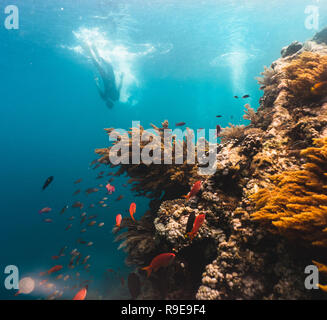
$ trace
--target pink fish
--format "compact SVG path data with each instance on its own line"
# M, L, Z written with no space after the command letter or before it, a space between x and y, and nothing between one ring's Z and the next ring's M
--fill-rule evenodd
M113 194L111 193L115 192L115 187L111 185L108 183L106 186L106 188L108 192L108 194Z
M50 212L52 209L48 207L46 207L42 209L39 211L39 214L46 213Z

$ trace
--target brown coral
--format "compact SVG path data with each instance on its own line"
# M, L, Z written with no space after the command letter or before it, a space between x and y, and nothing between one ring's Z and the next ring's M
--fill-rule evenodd
M169 198L173 196L184 194L194 182L202 178L198 173L197 149L194 145L194 164L190 163L187 158L188 135L182 140L178 140L176 136L172 135L171 152L171 160L172 164L168 166L162 162L166 153L167 155L167 148L165 148L164 140L163 129L168 129L168 121L164 121L161 128L151 125L157 134L151 136L141 125L140 128L133 128L128 132L128 136L124 136L114 142L112 147L100 149L94 151L101 156L100 162L108 164L113 167L119 166L119 169L115 175L121 175L126 173L130 178L129 183L133 184L132 190L139 195L158 199L165 192L165 198ZM153 159L158 163L153 163L147 164L142 161L138 164L132 161L132 134L139 131L139 135L149 135L149 141L141 141L140 146L141 154L147 147L149 150L149 142L161 151L161 155L153 155ZM109 161L109 152L119 141L128 151L126 156L125 163L121 163L116 165ZM176 146L182 147L182 153L183 157L180 162L176 152ZM106 130L108 134L112 133L115 129L111 128Z
M301 239L306 243L310 243L319 246L327 247L327 138L322 139L315 139L315 147L305 149L300 153L308 160L301 170L289 171L273 176L272 180L275 186L271 189L262 189L251 197L256 203L256 212L251 215L253 219L271 224L280 232L292 238Z
M323 56L317 53L309 52L305 51L295 59L293 60L284 68L285 76L287 80L287 86L290 93L289 97L293 102L301 100L309 100L314 98L314 94L310 90L314 85L320 82L327 80L327 56Z

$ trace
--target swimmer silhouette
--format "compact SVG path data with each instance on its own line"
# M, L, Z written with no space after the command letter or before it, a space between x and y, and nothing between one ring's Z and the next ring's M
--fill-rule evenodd
M123 80L123 73L121 76L119 85L117 85L112 65L107 61L104 60L99 54L95 46L90 47L89 45L85 45L85 48L88 53L101 77L103 86L103 91L101 88L99 78L95 76L95 82L98 89L99 94L106 104L108 108L112 108L119 99Z

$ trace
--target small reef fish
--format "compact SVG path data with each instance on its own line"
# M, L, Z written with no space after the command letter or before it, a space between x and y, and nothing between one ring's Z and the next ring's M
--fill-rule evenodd
M109 183L114 181L114 178L110 178L108 181Z
M86 244L87 242L81 239L78 239L77 242L81 244Z
M64 267L61 265L57 265L53 267L46 272L49 274L51 274L55 272L59 271Z
M130 208L129 209L130 215L133 221L135 221L134 214L136 211L136 205L134 202L130 204Z
M116 217L116 226L119 227L120 227L122 219L122 215L120 214L119 213Z
M98 173L100 174L98 175L101 175L101 177L104 173L104 171L102 171Z
M59 258L59 256L55 256L57 255L51 257L53 261L54 260L58 260Z
M83 181L81 180L83 179L77 179L79 180L74 181L74 184L78 184Z
M96 224L96 221L91 221L88 225L88 226L92 226Z
M83 217L87 215L86 211L85 213L84 211L81 215L81 217Z
M219 136L221 132L221 126L220 125L216 125L216 137L220 137Z
M83 224L85 222L86 218L86 216L83 216L81 219L80 224Z
M52 209L48 207L44 207L46 208L42 208L39 212L39 214L47 213L51 211Z
M69 224L65 229L65 231L69 230L72 226L72 224Z
M88 246L88 247L93 245L93 242L91 241L87 243L86 246Z
M244 99L245 98L249 98L251 96L247 94L241 97Z
M141 283L139 277L136 273L130 273L128 277L128 285L129 291L131 295L132 299L136 299L139 295L141 290Z
M87 290L88 286L87 286L83 288L79 291L78 292L74 297L73 300L83 300L85 299L87 294Z
M92 215L87 218L90 220L95 219L97 216L98 215Z
M88 194L94 193L99 191L99 189L97 188L89 188L85 191L87 195Z
M142 268L143 271L144 269L147 273L147 277L149 277L152 271L156 272L159 268L169 266L171 262L175 259L175 254L173 253L162 253L155 257L151 262L149 266Z
M60 212L60 214L63 214L64 213L67 208L68 210L68 205L67 205L65 206L64 206Z
M104 177L100 175L95 178L97 179L102 179Z
M97 164L97 165L93 167L93 171L94 170L100 167L100 164Z
M98 224L98 227L103 227L104 226L104 222L102 222Z
M320 82L316 84L310 88L311 93L316 94L314 95L319 95L323 92L322 91L326 92L327 86L327 81L323 81L321 82Z
M43 220L43 221L47 223L51 223L54 221L51 219L47 218Z
M79 194L81 190L79 189L77 190L72 194L75 195Z
M106 186L106 187L108 194L113 194L111 193L115 192L115 187L111 185L110 184L109 182Z
M192 231L195 219L195 213L193 212L191 212L187 221L186 230L185 236L187 236L188 233Z
M93 166L96 162L97 164L97 159L94 159L90 164L90 166Z
M223 116L221 115L216 115L217 118L221 118Z
M196 196L196 195L200 190L202 185L202 181L198 180L200 181L196 181L193 185L189 193L185 196L184 197L186 198L186 202L187 201L191 198L195 196Z
M125 197L123 195L119 195L115 200L115 201L119 201L123 199Z
M68 275L67 275L62 279L65 281L67 281L68 280L70 276Z
M75 219L75 216L71 216L68 220L72 221L73 220Z
M67 246L63 246L65 247L62 247L58 255L60 256L64 256L64 252L67 248Z
M42 188L42 190L45 190L50 184L53 180L54 178L55 177L51 176L47 178Z
M239 97L238 96L234 96L234 98L238 99Z
M74 208L78 208L82 209L84 207L83 203L79 202L81 201L77 201L71 206Z
M80 231L82 233L86 232L86 229L85 228Z
M59 280L64 276L61 274L59 275L54 279Z
M193 240L197 233L199 229L205 220L205 214L201 214L197 216L194 222L194 224L191 232L190 232L186 235L191 239L189 240Z
M183 122L179 122L174 125L176 126L183 126L187 123Z
M41 286L45 284L48 280L49 279L45 279L39 282L39 286Z

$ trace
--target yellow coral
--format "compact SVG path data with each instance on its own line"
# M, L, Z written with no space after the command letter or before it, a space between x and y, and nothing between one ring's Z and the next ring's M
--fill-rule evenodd
M284 69L288 88L291 93L290 97L293 99L309 99L313 97L313 93L309 90L316 84L323 81L327 81L327 56L323 56L317 53L310 52L304 51L298 58L291 61Z
M301 153L307 160L302 170L288 171L271 177L273 184L272 189L263 189L251 196L256 205L256 211L252 215L253 219L266 223L270 226L272 231L279 232L284 235L296 239L300 239L313 245L327 247L327 138L315 139L315 147L305 149Z

